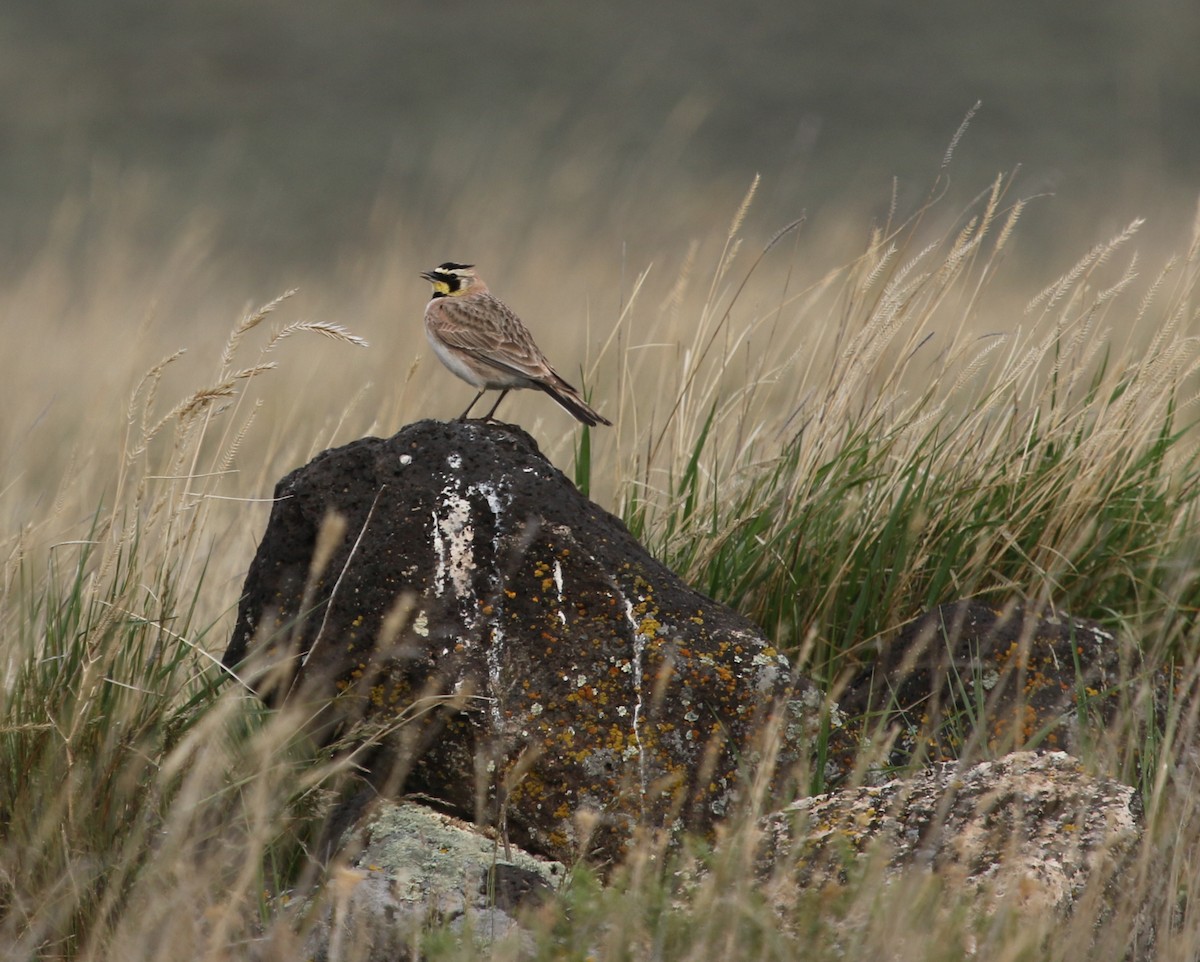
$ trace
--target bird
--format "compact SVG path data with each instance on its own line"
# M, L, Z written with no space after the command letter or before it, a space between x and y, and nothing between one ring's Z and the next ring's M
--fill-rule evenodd
M419 275L433 285L432 296L425 309L424 320L427 337L437 357L452 372L479 390L458 420L462 422L487 390L500 390L500 396L482 420L490 421L503 398L512 389L536 388L543 391L578 420L588 426L611 425L610 421L587 404L576 389L555 372L519 317L491 292L473 265L447 262Z

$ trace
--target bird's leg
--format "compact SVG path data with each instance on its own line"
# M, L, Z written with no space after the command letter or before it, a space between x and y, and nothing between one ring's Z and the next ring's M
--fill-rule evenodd
M485 422L493 419L493 415L500 403L507 394L509 389L505 389L500 392L499 397L492 407L484 417Z
M485 392L486 388L478 392L468 406L457 420L460 422L465 421L469 412L474 405L482 396Z

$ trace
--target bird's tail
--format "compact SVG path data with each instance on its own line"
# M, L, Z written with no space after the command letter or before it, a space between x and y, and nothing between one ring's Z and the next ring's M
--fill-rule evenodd
M579 421L589 426L595 426L599 424L611 426L611 422L597 412L586 403L575 388L555 374L551 379L535 382L539 387Z

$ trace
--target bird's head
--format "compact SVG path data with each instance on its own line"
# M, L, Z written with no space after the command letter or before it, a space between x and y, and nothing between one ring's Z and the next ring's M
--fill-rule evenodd
M433 297L458 296L480 288L482 282L478 279L473 265L445 262L433 270L422 272L420 276L429 281L434 286Z

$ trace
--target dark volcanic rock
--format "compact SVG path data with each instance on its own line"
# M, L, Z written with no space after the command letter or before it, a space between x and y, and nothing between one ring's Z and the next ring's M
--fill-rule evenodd
M889 641L875 662L848 686L838 703L849 723L834 740L845 753L848 768L866 736L875 745L891 744L884 765L903 766L922 761L988 756L1030 746L1076 750L1121 719L1145 718L1149 712L1130 710L1130 701L1148 691L1165 704L1172 683L1165 673L1143 685L1143 669L1136 649L1096 622L1018 605L969 600L938 607L906 626Z
M422 422L388 439L364 439L324 453L280 482L266 535L251 566L225 662L243 672L267 700L310 703L324 739L357 725L379 744L366 766L383 792L419 791L470 817L502 824L514 840L553 857L618 856L637 827L706 830L733 805L739 781L773 731L779 773L807 757L822 699L747 620L690 589L642 549L619 520L588 501L540 453L528 434L505 424Z

